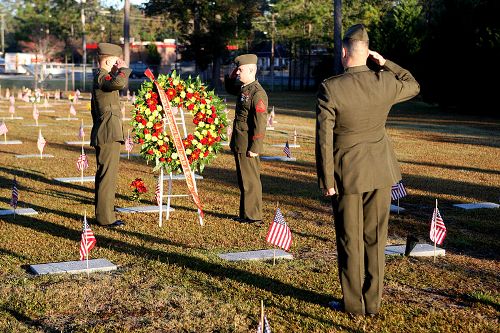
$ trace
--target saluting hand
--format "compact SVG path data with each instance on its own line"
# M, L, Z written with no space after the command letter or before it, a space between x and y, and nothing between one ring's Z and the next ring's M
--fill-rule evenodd
M229 77L232 79L236 78L237 77L237 73L238 69L237 66L232 72Z
M380 66L384 66L386 59L378 53L374 51L370 50L369 51L369 56L374 62Z
M125 68L127 67L126 63L123 59L119 58L116 62L115 66L119 69L121 68Z

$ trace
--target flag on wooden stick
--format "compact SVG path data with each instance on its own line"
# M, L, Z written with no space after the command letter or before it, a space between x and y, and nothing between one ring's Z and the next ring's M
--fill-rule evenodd
M43 153L44 148L46 144L46 141L41 133L41 130L39 130L39 134L37 142L37 147L40 152L40 155L44 154Z
M286 141L285 147L284 147L283 151L286 155L288 159L289 158L291 157L291 154L288 141Z
M79 156L77 161L76 164L78 170L81 171L85 170L89 167L87 155L85 153L83 148L82 146L82 151L80 156Z
M84 140L85 134L83 122L83 120L82 120L79 130L78 134L78 138L82 140Z
M406 190L402 182L402 181L399 182L391 186L391 200L397 200L402 198L406 196L407 194Z
M155 199L157 203L158 206L162 205L161 204L162 199L161 196L162 195L161 190L161 179L159 176L159 180L156 186L155 193Z
M269 229L267 234L266 241L274 245L284 249L286 251L288 251L291 245L292 241L292 236L291 231L284 219L284 218L279 208L277 208L273 221Z
M125 141L125 147L126 151L130 153L132 151L134 144L134 143L131 137L130 136L130 131L129 134L126 140Z
M0 135L5 135L8 131L8 129L4 121L3 120L0 126Z
M12 188L12 194L10 204L10 206L16 209L18 204L19 194L17 186L17 181L15 177L14 178Z
M441 245L446 235L446 227L438 209L436 205L434 210L431 222L430 237L431 241L439 245Z
M81 237L80 250L80 260L85 260L85 258L88 258L90 250L92 250L96 244L96 240L93 232L87 222L86 214L84 215L83 228Z
M76 115L76 110L73 104L70 105L70 109L69 111L70 115Z

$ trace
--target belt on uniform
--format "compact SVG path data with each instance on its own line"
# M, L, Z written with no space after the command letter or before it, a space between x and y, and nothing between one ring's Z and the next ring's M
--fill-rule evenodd
M351 134L340 134L334 133L333 140L334 148L346 148L351 147L357 144L363 143L378 142L386 136L385 128L381 130L367 132Z

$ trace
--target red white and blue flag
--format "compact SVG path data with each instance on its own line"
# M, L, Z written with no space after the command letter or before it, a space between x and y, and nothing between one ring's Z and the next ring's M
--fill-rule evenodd
M289 158L291 157L291 154L288 141L286 141L285 147L284 147L283 151L286 155L288 159Z
M81 234L80 253L80 260L85 260L85 258L88 258L89 253L94 247L96 243L96 240L93 232L87 222L86 215L84 217L82 235Z
M161 202L161 193L160 182L161 180L159 176L159 180L156 186L155 193L155 199L157 203L158 206L160 206Z
M270 227L267 234L266 241L274 245L284 249L286 251L288 251L291 245L292 241L292 236L291 231L284 219L284 218L279 208L277 208L274 218L273 222Z
M89 167L87 155L84 152L83 148L82 147L82 152L78 159L76 163L77 169L80 171L86 170Z
M73 103L72 105L71 103L69 113L72 115L76 115L76 110L74 106L73 107Z
M8 129L5 123L6 122L2 122L2 124L0 126L0 135L3 135L7 133L8 131Z
M79 139L83 140L85 136L84 125L83 127L83 122L82 122L79 129L78 136Z
M441 245L446 235L446 227L443 220L441 216L438 208L436 207L434 210L431 222L430 237L431 241L435 242L436 244Z
M391 193L391 200L397 200L402 198L406 196L407 194L406 190L402 182L401 181L397 183L393 185L392 184Z
M134 144L133 140L132 139L129 135L125 141L125 147L126 151L130 153L132 151Z
M15 178L14 178L13 182L12 191L12 195L10 203L10 206L16 209L18 204L19 194L17 186L17 182Z
M37 143L37 147L41 154L43 153L44 148L46 144L46 141L41 133L41 131L40 129Z
M271 328L266 315L264 315L264 329L262 328L262 324L260 321L257 329L257 333L271 333Z

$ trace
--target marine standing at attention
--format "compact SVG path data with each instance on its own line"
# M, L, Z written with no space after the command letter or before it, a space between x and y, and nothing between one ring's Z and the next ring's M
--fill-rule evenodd
M345 70L343 74L329 78L320 85L316 111L316 160L319 185L325 195L332 197L338 256L338 267L341 287L343 294L343 303L331 302L330 306L335 309L357 314L377 314L380 308L383 286L385 259L384 249L386 244L390 206L390 187L401 179L400 169L392 146L386 133L385 126L389 111L394 104L410 99L419 93L419 85L409 72L375 52L369 50L367 31L363 25L357 24L348 29L343 39L342 62ZM381 71L370 70L366 65L368 57L381 67Z
M124 143L124 139L119 96L119 91L126 86L131 71L122 59L122 50L120 46L108 43L100 43L98 47L99 67L94 77L92 90L91 109L93 124L91 135L91 144L96 150L97 170L95 178L95 214L97 224L108 227L122 227L124 222L115 218L114 204L120 157L120 145Z
M230 145L231 150L234 154L240 195L239 215L235 220L242 223L249 223L262 224L262 188L260 176L260 161L259 156L263 150L263 142L265 135L267 116L268 97L265 91L256 79L257 63L257 56L253 54L244 54L235 58L236 67L230 76L225 76L225 87L227 92L237 96L234 124ZM241 84L237 83L237 78Z

